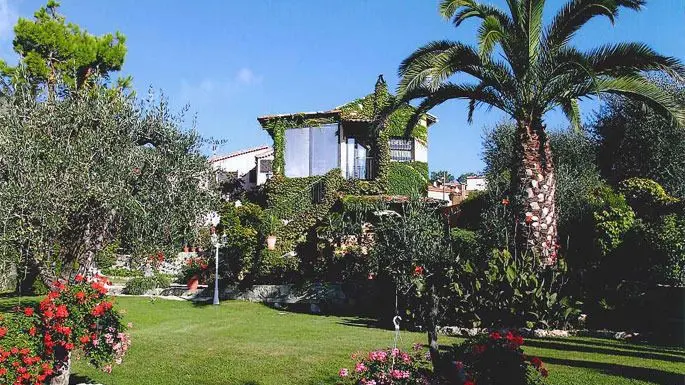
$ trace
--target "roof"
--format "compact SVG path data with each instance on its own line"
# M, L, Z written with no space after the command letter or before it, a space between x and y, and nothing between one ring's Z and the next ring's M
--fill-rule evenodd
M209 158L209 162L212 163L239 156L251 153L268 152L273 152L273 149L269 146L260 146L252 148L241 150L230 154L213 156ZM265 154L255 154L255 156L260 156Z
M483 179L486 177L484 176L467 176L467 179Z
M257 120L262 124L270 120L294 116L305 118L328 117L334 116L338 116L341 111L336 109L332 109L334 110L323 111L305 112L301 112L289 114L280 114L266 115L258 117Z
M359 122L370 123L374 121L378 105L386 105L394 98L387 89L387 85L381 75L376 84L375 90L371 93L330 110L310 112L301 112L289 114L263 115L257 118L260 124L264 127L265 123L271 120L283 118L294 117L305 119L331 117L337 118L343 122ZM408 122L416 108L406 103L399 107L388 116L387 126L391 136L403 136ZM427 139L427 127L437 122L437 118L433 115L425 113L426 126L418 125L414 128L413 136L423 140L425 142Z

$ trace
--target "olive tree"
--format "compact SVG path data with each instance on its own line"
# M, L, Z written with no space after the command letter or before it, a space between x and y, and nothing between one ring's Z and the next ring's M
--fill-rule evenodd
M178 248L184 240L192 237L198 217L210 210L216 191L208 187L210 171L205 157L201 152L202 140L194 130L183 128L183 114L175 115L170 112L167 102L150 96L146 102L139 102L119 91L96 86L87 90L69 91L57 98L38 99L28 82L13 82L14 86L4 86L0 109L0 257L26 264L39 273L41 279L46 283L69 276L79 270L86 273L92 270L96 253L113 242L119 242L124 252L139 255Z

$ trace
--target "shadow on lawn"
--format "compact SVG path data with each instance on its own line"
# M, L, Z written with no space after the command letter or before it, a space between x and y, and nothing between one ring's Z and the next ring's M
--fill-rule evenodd
M681 374L655 369L629 366L617 364L605 363L590 361L573 360L541 356L540 358L545 362L572 367L592 369L596 370L605 374L663 385L674 385L685 384L685 377Z
M676 362L681 362L685 363L685 357L677 356L666 354L662 354L651 352L629 351L616 349L620 346L613 345L612 347L586 346L548 340L528 339L526 341L526 346L530 346L557 350L572 351L591 353L606 354L616 356L624 356L658 360ZM666 351L662 351L659 353L669 353Z
M86 376L82 376L77 374L71 374L69 380L69 384L72 385L80 384L85 383L95 383L95 380L92 379Z
M681 355L685 355L685 348L677 346L660 345L648 342L626 342L611 340L604 341L598 340L574 340L571 341L578 344L596 346L606 348L620 348L628 350L641 351L647 352L662 353ZM546 339L540 339L547 341Z

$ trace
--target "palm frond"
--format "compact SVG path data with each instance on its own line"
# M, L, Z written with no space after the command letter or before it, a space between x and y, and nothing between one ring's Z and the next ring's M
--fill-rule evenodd
M447 19L452 19L453 23L457 27L466 20L473 17L484 19L489 16L495 17L501 23L503 27L508 28L513 26L513 23L511 19L508 15L498 8L490 5L481 3L475 0L443 0L440 5L440 14Z
M577 99L569 99L560 105L562 110L571 124L572 128L577 131L581 131L581 117L579 105Z
M576 88L577 97L587 96L593 93L600 94L613 94L625 96L645 103L663 114L672 118L676 124L685 128L685 107L671 94L648 79L642 76L624 76L615 78L607 77L601 78L592 82Z
M545 0L525 0L522 5L526 8L524 10L525 30L527 38L529 63L532 65L537 59L540 47L543 24L542 18Z
M586 60L590 67L596 74L617 75L622 76L639 74L644 71L661 71L676 79L681 80L685 77L685 66L677 58L665 56L659 54L646 44L629 42L629 43L610 44L599 47L586 54Z
M479 54L482 60L488 60L496 44L504 38L505 33L497 18L488 15L483 21L478 30L478 36Z
M561 9L553 19L545 33L547 46L551 49L556 49L568 43L568 42L582 26L591 19L598 16L606 16L613 24L621 6L629 9L638 10L645 4L645 0L569 0Z
M431 86L435 89L447 78L457 72L465 72L477 76L472 69L482 67L482 61L474 48L458 42L444 41L434 41L420 48L413 53L400 64L398 73L401 78L398 88L400 94L414 88Z

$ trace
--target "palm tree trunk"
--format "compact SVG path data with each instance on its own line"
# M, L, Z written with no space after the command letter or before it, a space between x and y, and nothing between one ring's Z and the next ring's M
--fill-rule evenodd
M529 121L517 122L517 150L516 154L517 170L512 181L512 189L516 194L516 207L518 215L516 219L516 237L518 245L521 249L532 252L539 257L544 266L553 265L556 260L557 238L558 234L557 223L558 213L556 209L555 198L556 184L550 142L540 118Z

